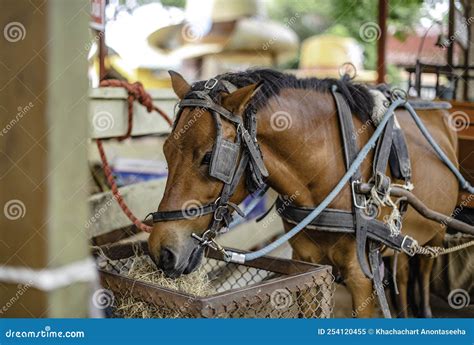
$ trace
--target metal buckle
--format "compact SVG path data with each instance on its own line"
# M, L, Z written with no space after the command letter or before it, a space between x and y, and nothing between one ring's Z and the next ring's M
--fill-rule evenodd
M194 233L193 232L191 236L198 241L200 246L205 246L209 247L214 250L221 253L223 257L226 262L230 262L231 259L233 255L225 250L225 248L215 241L213 234L210 230L206 230L202 236L200 236Z
M338 69L339 76L342 78L346 77L346 75L349 80L354 80L357 75L357 70L354 64L350 62L345 62L347 63L342 64Z
M215 221L221 222L224 218L224 213L226 212L227 208L227 206L225 205L222 205L218 206L214 213L213 217Z
M212 78L208 80L207 80L204 86L204 88L210 90L214 88L217 84L218 83L218 79Z
M407 235L403 238L401 245L401 250L410 256L414 256L416 253L416 249L418 245L418 242L414 239ZM410 246L407 246L405 242L406 242L407 239L411 241L411 242Z
M353 181L351 185L352 191L353 202L355 207L359 209L364 209L364 211L367 207L367 201L365 197L364 199L364 204L362 205L358 204L357 199L357 194L355 190L355 185L361 182L358 180L354 181Z

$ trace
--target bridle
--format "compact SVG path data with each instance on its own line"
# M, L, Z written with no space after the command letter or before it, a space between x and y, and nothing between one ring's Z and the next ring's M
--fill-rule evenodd
M244 118L236 115L217 103L211 98L210 91L218 86L230 93L237 89L233 84L226 80L212 78L206 81L203 90L192 90L177 105L179 110L176 116L175 125L185 107L197 107L208 110L213 117L216 129L216 140L213 146L209 164L209 175L224 183L221 193L213 202L200 206L185 209L169 211L159 211L151 213L146 217L152 217L153 223L165 221L192 219L211 214L213 215L209 226L202 236L193 233L192 236L198 241L201 246L209 246L224 253L223 248L214 241L215 237L229 226L232 220L233 210L241 216L245 216L238 206L230 201L238 185L245 173L247 171L256 187L262 189L265 185L264 181L268 174L256 137L256 112L251 112ZM222 118L234 125L237 134L234 142L222 137Z

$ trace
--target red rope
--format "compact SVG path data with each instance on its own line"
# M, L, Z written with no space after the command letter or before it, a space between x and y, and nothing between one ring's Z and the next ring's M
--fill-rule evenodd
M122 87L126 89L128 93L128 127L125 135L117 138L117 140L121 141L130 137L131 135L133 123L133 106L135 99L146 108L148 112L157 111L171 126L172 122L171 120L164 111L154 105L151 97L145 90L140 82L136 82L132 84L125 81L117 80L103 80L100 84L101 87ZM105 176L115 199L124 213L135 226L145 232L150 232L153 228L150 226L145 224L136 217L128 207L120 193L110 167L102 144L102 140L98 139L96 140L102 163Z

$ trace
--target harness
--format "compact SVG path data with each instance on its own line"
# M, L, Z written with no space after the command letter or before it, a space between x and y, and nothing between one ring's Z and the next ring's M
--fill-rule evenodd
M246 170L251 179L250 183L254 184L253 188L266 190L264 180L268 175L256 137L256 115L253 111L244 119L232 113L220 105L214 102L209 93L215 86L221 86L230 93L237 88L226 80L220 80L212 78L205 83L204 90L191 91L186 97L177 104L179 110L176 116L175 124L177 123L184 108L189 107L196 107L208 110L213 117L216 129L216 138L209 162L209 175L224 183L220 196L212 202L202 206L194 206L185 210L161 211L151 213L145 218L152 217L153 222L168 221L195 218L211 214L214 214L207 230L202 236L193 233L192 235L201 245L209 246L227 255L225 251L214 239L217 235L228 229L232 221L232 212L236 211L241 217L245 216L244 212L230 200ZM237 134L234 142L224 138L222 134L222 117L234 125Z
M358 187L362 182L362 175L359 165L349 179L352 197L352 211L326 208L306 226L306 229L342 233L350 233L355 234L357 256L361 269L368 278L372 279L382 312L386 318L390 318L390 313L384 290L381 271L381 250L383 246L414 255L413 247L416 241L409 237L401 234L402 214L399 207L391 200L389 195L391 180L386 174L389 162L393 174L402 178L405 182L404 187L410 189L411 167L408 152L403 134L395 120L395 115L388 120L376 144L371 181L373 186L369 197L360 191ZM352 113L342 94L338 92L336 87L332 87L332 92L335 102L339 121L345 161L347 170L353 164L360 150L357 143ZM296 225L306 218L315 208L301 207L288 203L283 198L278 197L276 203L277 213L288 222ZM375 219L380 215L381 206L392 206L392 215L384 222ZM398 95L390 95L391 102L398 99ZM406 204L401 208L406 211Z
M229 201L246 171L253 184L266 192L265 179L268 175L257 141L256 120L256 112L250 112L244 120L213 101L209 92L218 85L230 93L237 88L226 80L210 79L204 84L204 90L191 91L185 98L178 103L179 109L175 124L185 107L196 107L206 109L213 115L217 134L210 159L209 175L224 183L220 196L211 203L191 209L153 212L149 214L155 222L188 219L212 214L213 216L208 228L202 236L191 234L203 246L208 246L221 252L226 261L242 263L261 257L282 244L304 229L332 232L355 234L358 261L364 274L372 280L383 313L386 318L391 317L382 282L382 271L381 249L385 246L412 256L416 254L423 254L423 247L420 247L415 239L401 233L402 219L408 204L401 198L395 202L391 199L391 190L394 185L386 174L389 167L393 177L404 181L404 185L395 185L407 191L412 190L411 177L411 166L404 136L394 114L395 109L402 106L408 110L423 134L442 160L456 175L462 186L472 192L473 188L462 176L431 137L411 106L406 100L406 95L397 91L382 90L387 97L387 108L385 114L378 124L372 136L362 149L357 148L356 134L352 118L352 113L343 95L339 93L335 85L332 89L332 94L336 103L347 171L329 195L315 208L299 207L279 196L276 202L277 212L283 219L296 226L269 245L253 253L242 254L226 250L214 240L217 235L228 228L232 221L233 211L244 217L240 207ZM353 202L351 211L326 208L347 184L350 183ZM374 146L375 148L372 175L368 183L363 183L360 168L363 161ZM222 117L233 124L237 134L234 142L222 137ZM377 219L383 206L393 209L384 222ZM370 192L365 191L368 184Z

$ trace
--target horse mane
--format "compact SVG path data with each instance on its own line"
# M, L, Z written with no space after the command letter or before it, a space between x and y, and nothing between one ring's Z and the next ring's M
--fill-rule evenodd
M261 87L246 109L246 113L258 110L265 106L271 97L278 96L281 90L289 88L298 89L310 89L321 92L331 92L332 86L336 85L339 90L347 101L352 113L356 114L364 122L370 120L374 105L374 101L367 87L361 84L357 84L347 81L331 78L320 79L316 78L298 78L293 75L269 69L252 69L247 71L226 73L214 77L217 79L223 79L228 81L239 88L255 83L261 83ZM215 102L219 102L219 96L224 90L221 83L220 87L216 87L210 91L210 96ZM203 90L206 81L198 81L192 85L191 91Z

